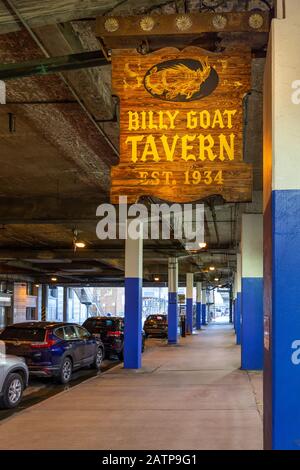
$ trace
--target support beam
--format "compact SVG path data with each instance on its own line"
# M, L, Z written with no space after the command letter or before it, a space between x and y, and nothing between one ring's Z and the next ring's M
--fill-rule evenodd
M207 304L207 298L206 287L202 287L202 301L201 318L201 322L203 326L207 325L207 307L206 302Z
M187 333L192 335L193 331L193 293L194 281L194 277L193 273L187 273L186 276L186 315Z
M242 232L241 245L242 267L241 313L242 320L241 327L241 367L245 370L262 370L263 366L263 219L262 214L242 214Z
M168 344L176 344L178 340L178 301L177 297L178 287L178 260L175 258L169 258L168 265Z
M141 354L142 344L142 289L143 267L143 244L142 233L137 240L130 238L129 232L125 244L125 320L124 343L124 369L137 369L141 368L142 362Z
M196 287L196 329L199 330L201 329L201 300L202 286L201 282L197 282Z
M41 319L42 321L46 321L47 320L48 310L48 302L49 290L49 286L45 284L42 285L41 293L42 297L41 302Z
M68 322L69 318L69 288L67 287L63 287L63 320L64 322Z
M274 20L272 24L265 75L264 92L264 358L264 448L270 450L299 450L300 409L299 404L300 372L300 335L299 290L300 266L299 257L300 235L300 219L299 215L300 205L300 161L299 157L300 139L299 127L300 115L299 92L300 67L299 52L296 46L300 40L300 13L298 0L284 0L284 18Z
M232 324L233 322L233 293L233 289L232 285L230 285L229 296L229 323Z
M236 287L236 295L235 316L235 323L236 337L236 341L237 345L241 345L241 324L242 320L241 315L241 271L242 268L241 263L241 254L237 254L237 266Z
M129 0L125 2L118 0L70 0L66 1L62 0L43 1L39 0L13 0L13 4L31 27L36 27L82 19L83 18L94 18L98 15L103 15L107 13L124 14L128 14L143 12L148 9L162 3L162 0ZM4 0L0 4L0 35L19 30L20 26L15 20L5 5Z

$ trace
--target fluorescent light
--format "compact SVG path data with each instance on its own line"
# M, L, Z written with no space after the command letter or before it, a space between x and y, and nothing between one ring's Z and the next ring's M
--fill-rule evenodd
M82 241L76 241L75 244L76 247L79 248L84 248L86 247L86 243Z

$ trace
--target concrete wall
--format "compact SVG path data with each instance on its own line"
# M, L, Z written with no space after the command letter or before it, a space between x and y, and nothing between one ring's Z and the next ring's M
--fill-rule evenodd
M26 283L14 283L13 306L13 319L14 323L26 321L26 307L30 307L35 308L37 307L37 297L33 296L27 295L27 290Z

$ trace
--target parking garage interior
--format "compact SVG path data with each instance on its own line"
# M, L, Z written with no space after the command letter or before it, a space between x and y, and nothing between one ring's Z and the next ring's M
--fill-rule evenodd
M81 327L89 318L105 319L107 326L120 321L120 326L109 336L122 338L122 354L112 351L105 353L100 367L91 369L92 361L73 370L72 378L63 384L53 380L45 366L43 374L31 374L19 406L0 410L0 450L153 450L232 450L299 449L297 395L298 385L297 332L300 326L297 314L298 245L298 165L297 158L299 108L289 96L299 85L299 59L294 51L299 35L300 17L295 0L115 0L73 1L1 0L0 11L0 335L13 325L36 328L64 328L69 324ZM234 159L227 140L219 164L213 156L208 164L225 165L230 185L210 192L202 178L199 198L193 185L190 200L183 184L164 199L154 184L134 199L133 175L121 177L134 166L125 159L123 136L129 137L123 118L139 85L138 68L126 69L116 78L125 53L145 63L166 47L165 62L177 51L205 51L208 58L226 53L237 58L236 69L219 60L220 71L240 75L225 98L213 106L235 106L240 86L247 90L238 102L240 125L238 141L239 155L236 169L227 169ZM183 237L178 239L170 222L171 237L107 238L98 236L99 206L116 202L124 182L131 202L138 202L145 207L166 202L203 204L203 240L191 250ZM147 89L154 75L150 100L161 92L155 81L162 70L149 65L143 84ZM161 160L150 139L141 159L146 166L151 158ZM193 112L197 105L181 98L171 104ZM167 129L162 116L160 124L148 123L151 129ZM103 330L96 335L96 347L102 348ZM227 139L228 132L219 117L215 119ZM164 144L168 161L173 161L170 145ZM148 317L155 324L149 333L144 325ZM286 301L279 295L285 287L290 294ZM186 165L193 156L182 153ZM288 322L281 312L291 311ZM43 344L53 337L47 332ZM146 111L156 109L151 101ZM196 151L188 143L186 152ZM167 109L164 101L159 109Z

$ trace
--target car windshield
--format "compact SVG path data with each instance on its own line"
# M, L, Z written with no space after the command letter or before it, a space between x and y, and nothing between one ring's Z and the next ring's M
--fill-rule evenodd
M110 329L108 330L115 329L117 326L117 321L113 319L109 318L103 318L99 319L95 319L87 320L84 324L83 326L89 330L91 329L95 330L100 329Z
M0 340L16 340L36 342L43 342L45 337L45 330L40 328L27 328L7 327L0 335Z

